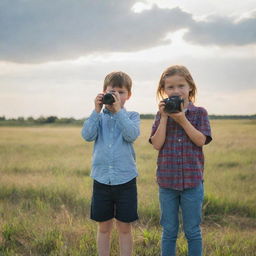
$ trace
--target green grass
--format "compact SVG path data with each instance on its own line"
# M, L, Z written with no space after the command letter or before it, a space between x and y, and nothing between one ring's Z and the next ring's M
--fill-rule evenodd
M42 127L0 127L0 255L8 256L21 255L58 255L62 256L69 255L97 255L95 242L96 230L96 224L88 219L89 214L92 182L89 176L92 147L92 143L84 142L80 135L81 127ZM214 140L204 148L206 161L205 170L205 198L203 210L204 217L202 226L204 243L204 256L254 256L256 249L256 159L255 134L256 122L252 120L211 120ZM161 229L159 225L159 214L158 189L155 178L155 167L157 153L148 142L152 120L142 120L141 135L135 143L139 173L138 182L139 210L140 220L134 224L134 255L144 256L154 256L159 255L160 249ZM184 235L180 232L177 247L177 256L183 256L187 255L187 247ZM115 231L112 236L112 255L118 255L118 237Z

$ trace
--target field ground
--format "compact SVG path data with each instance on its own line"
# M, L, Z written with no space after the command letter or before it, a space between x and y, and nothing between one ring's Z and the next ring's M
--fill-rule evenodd
M80 135L81 127L70 127L42 126L38 127L0 127L0 256L26 255L78 256L82 255L91 256L96 255L96 247L95 243L96 225L88 217L90 205L91 189L92 182L89 176L92 147L92 143L84 142ZM204 240L204 256L256 256L256 150L256 121L250 120L211 120L214 141L205 147L206 164L205 169L205 198L203 211L204 215L202 227ZM138 179L140 221L134 224L134 238L135 242L134 255L139 256L159 256L161 231L159 224L159 210L157 186L155 182L155 165L157 153L148 142L152 120L142 120L141 137L135 142L135 147L140 175ZM185 256L187 252L186 239L181 231L178 241L178 256ZM113 256L118 255L117 235L114 231L112 246Z

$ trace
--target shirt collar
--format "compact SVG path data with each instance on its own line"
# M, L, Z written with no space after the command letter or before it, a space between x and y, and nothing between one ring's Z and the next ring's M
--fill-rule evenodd
M112 113L106 108L104 108L103 111L104 115L105 114L113 115L113 113ZM124 107L120 109L122 109L127 110L124 108Z
M104 108L103 111L104 114L110 114L108 115L112 114L107 108Z

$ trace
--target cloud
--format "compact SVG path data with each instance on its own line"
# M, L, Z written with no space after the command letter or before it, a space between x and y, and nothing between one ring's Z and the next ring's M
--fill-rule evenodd
M214 16L208 17L207 21L198 22L194 22L194 23L190 25L189 32L185 35L184 39L188 41L200 44L211 45L225 45L223 46L232 45L244 45L256 43L256 29L255 31L256 23L256 19L254 14L254 17L248 17L237 22L236 22L230 18L225 17Z
M202 57L189 55L173 58L168 58L155 61L148 61L140 56L127 60L124 53L120 54L119 58L113 61L112 57L96 60L89 59L83 62L69 61L52 63L32 64L0 63L0 116L5 115L9 117L50 115L82 117L87 116L92 112L95 95L102 91L104 76L114 70L121 70L127 72L133 80L132 97L127 103L127 108L142 113L155 113L157 108L156 93L157 86L161 73L169 66L173 64L183 64L189 69L196 83L198 90L196 98L196 104L205 106L210 114L255 114L255 88L256 80L255 71L256 59L252 56L245 58L238 57L222 58L224 50L215 52L212 57ZM164 52L169 52L166 48Z
M13 62L28 63L36 63L69 59L73 59L93 53L124 51L136 51L170 43L170 41L165 39L167 34L184 28L189 29L185 39L198 44L241 45L256 43L255 28L256 17L247 18L236 23L228 18L217 17L204 21L195 21L190 13L185 12L179 8L163 9L153 5L151 9L136 14L132 9L137 0L131 0L122 1L116 0L103 1L97 0L78 0L74 1L66 0L57 0L53 1L47 0L1 0L0 5L0 60Z

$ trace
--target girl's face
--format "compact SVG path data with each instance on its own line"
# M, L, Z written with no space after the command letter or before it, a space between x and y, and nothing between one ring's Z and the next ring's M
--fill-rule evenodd
M183 76L178 75L174 75L165 78L164 91L165 93L168 97L173 96L180 96L185 102L185 104L188 103L189 99L189 93L192 89L187 82Z

